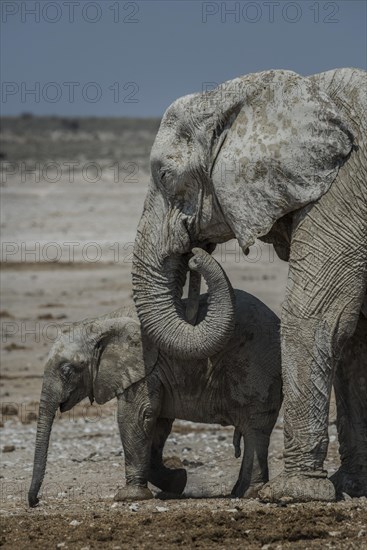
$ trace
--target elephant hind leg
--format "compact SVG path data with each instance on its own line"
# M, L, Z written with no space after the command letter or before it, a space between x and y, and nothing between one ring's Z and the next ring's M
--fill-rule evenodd
M344 492L353 497L367 496L367 319L361 314L354 334L346 344L337 367L334 384L337 408L337 424L339 440L339 449L341 460L341 467L331 478L339 497Z
M240 498L254 498L258 496L258 492L261 488L268 480L268 451L270 434L264 433L260 430L245 430L243 435L244 439L244 448L243 457L238 479L232 490L231 495Z
M174 419L158 418L156 424L152 443L151 452L150 469L148 481L163 491L168 493L179 494L183 492L187 482L187 474L185 468L172 469L165 466L163 462L163 449L172 427Z

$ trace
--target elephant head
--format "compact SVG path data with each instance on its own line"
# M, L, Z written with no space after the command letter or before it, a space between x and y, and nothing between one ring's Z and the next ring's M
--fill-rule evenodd
M46 363L40 402L32 480L28 495L29 506L35 506L38 502L38 493L44 478L50 434L57 408L62 412L67 411L86 397L101 404L106 402L125 390L132 384L144 378L155 365L158 352L146 339L142 341L139 321L121 315L121 310L107 316L76 323L64 329L52 348Z
M276 221L288 213L315 201L326 192L353 149L353 136L329 97L319 90L315 83L290 71L279 70L252 74L227 82L210 92L186 96L174 102L164 115L151 152L151 180L135 242L133 264L133 289L138 315L144 329L161 348L175 354L188 357L208 356L216 352L226 339L226 327L219 316L224 301L214 304L207 319L192 328L182 312L181 293L185 278L188 254L193 246L209 247L235 237L244 251L259 237L266 235Z

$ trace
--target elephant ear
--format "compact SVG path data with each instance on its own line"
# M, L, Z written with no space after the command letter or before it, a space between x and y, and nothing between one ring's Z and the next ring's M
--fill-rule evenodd
M214 134L218 136L216 140L217 146L213 147L212 164L209 168L216 195L226 220L242 247L246 248L254 242L255 238L266 235L277 220L286 214L317 200L327 192L338 173L339 169L348 158L353 148L353 136L329 97L320 91L315 83L290 71L267 71L246 76L227 83L211 94L217 94L213 117Z
M142 336L140 323L130 319L118 319L118 331L115 322L100 338L97 345L97 355L93 388L94 396L98 404L103 404L120 394L132 385L143 379L152 371L156 364L158 356L158 350L144 334Z

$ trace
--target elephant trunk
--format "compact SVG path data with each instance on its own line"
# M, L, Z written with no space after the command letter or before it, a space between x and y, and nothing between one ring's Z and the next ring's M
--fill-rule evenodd
M199 272L195 272L191 271L189 280L189 284L188 297L186 307L186 316L187 320L190 324L195 325L197 320L197 317L199 309L199 304L201 281L201 276Z
M162 260L159 251L159 247L154 240L159 233L159 225L157 228L157 216L148 217L145 211L140 225L135 243L132 274L134 298L139 318L145 332L161 350L173 355L189 358L203 358L211 356L223 348L233 333L235 323L234 296L232 287L224 271L211 255L198 248L192 249L193 257L188 261L189 256L185 254L172 254ZM201 274L207 282L210 297L206 318L194 326L188 322L182 300L182 290L186 279L187 267Z
M43 387L41 397L37 430L35 450L33 470L31 485L28 494L29 507L33 507L39 503L38 495L45 473L47 457L50 435L54 419L59 403L54 397L46 393Z

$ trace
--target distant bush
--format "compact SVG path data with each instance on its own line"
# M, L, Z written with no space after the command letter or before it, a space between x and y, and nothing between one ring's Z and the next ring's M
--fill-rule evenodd
M138 164L142 170L149 170L149 157L151 148L160 123L160 118L94 117L40 116L29 113L23 113L23 115L2 117L1 124L1 131L6 137L6 144L2 149L8 162L20 162L29 159L35 162L75 160L85 159L99 162L104 158L111 166L115 161L124 166L128 162Z
M75 132L79 130L80 126L80 124L79 120L76 119L62 118L61 121L62 126L67 129Z

